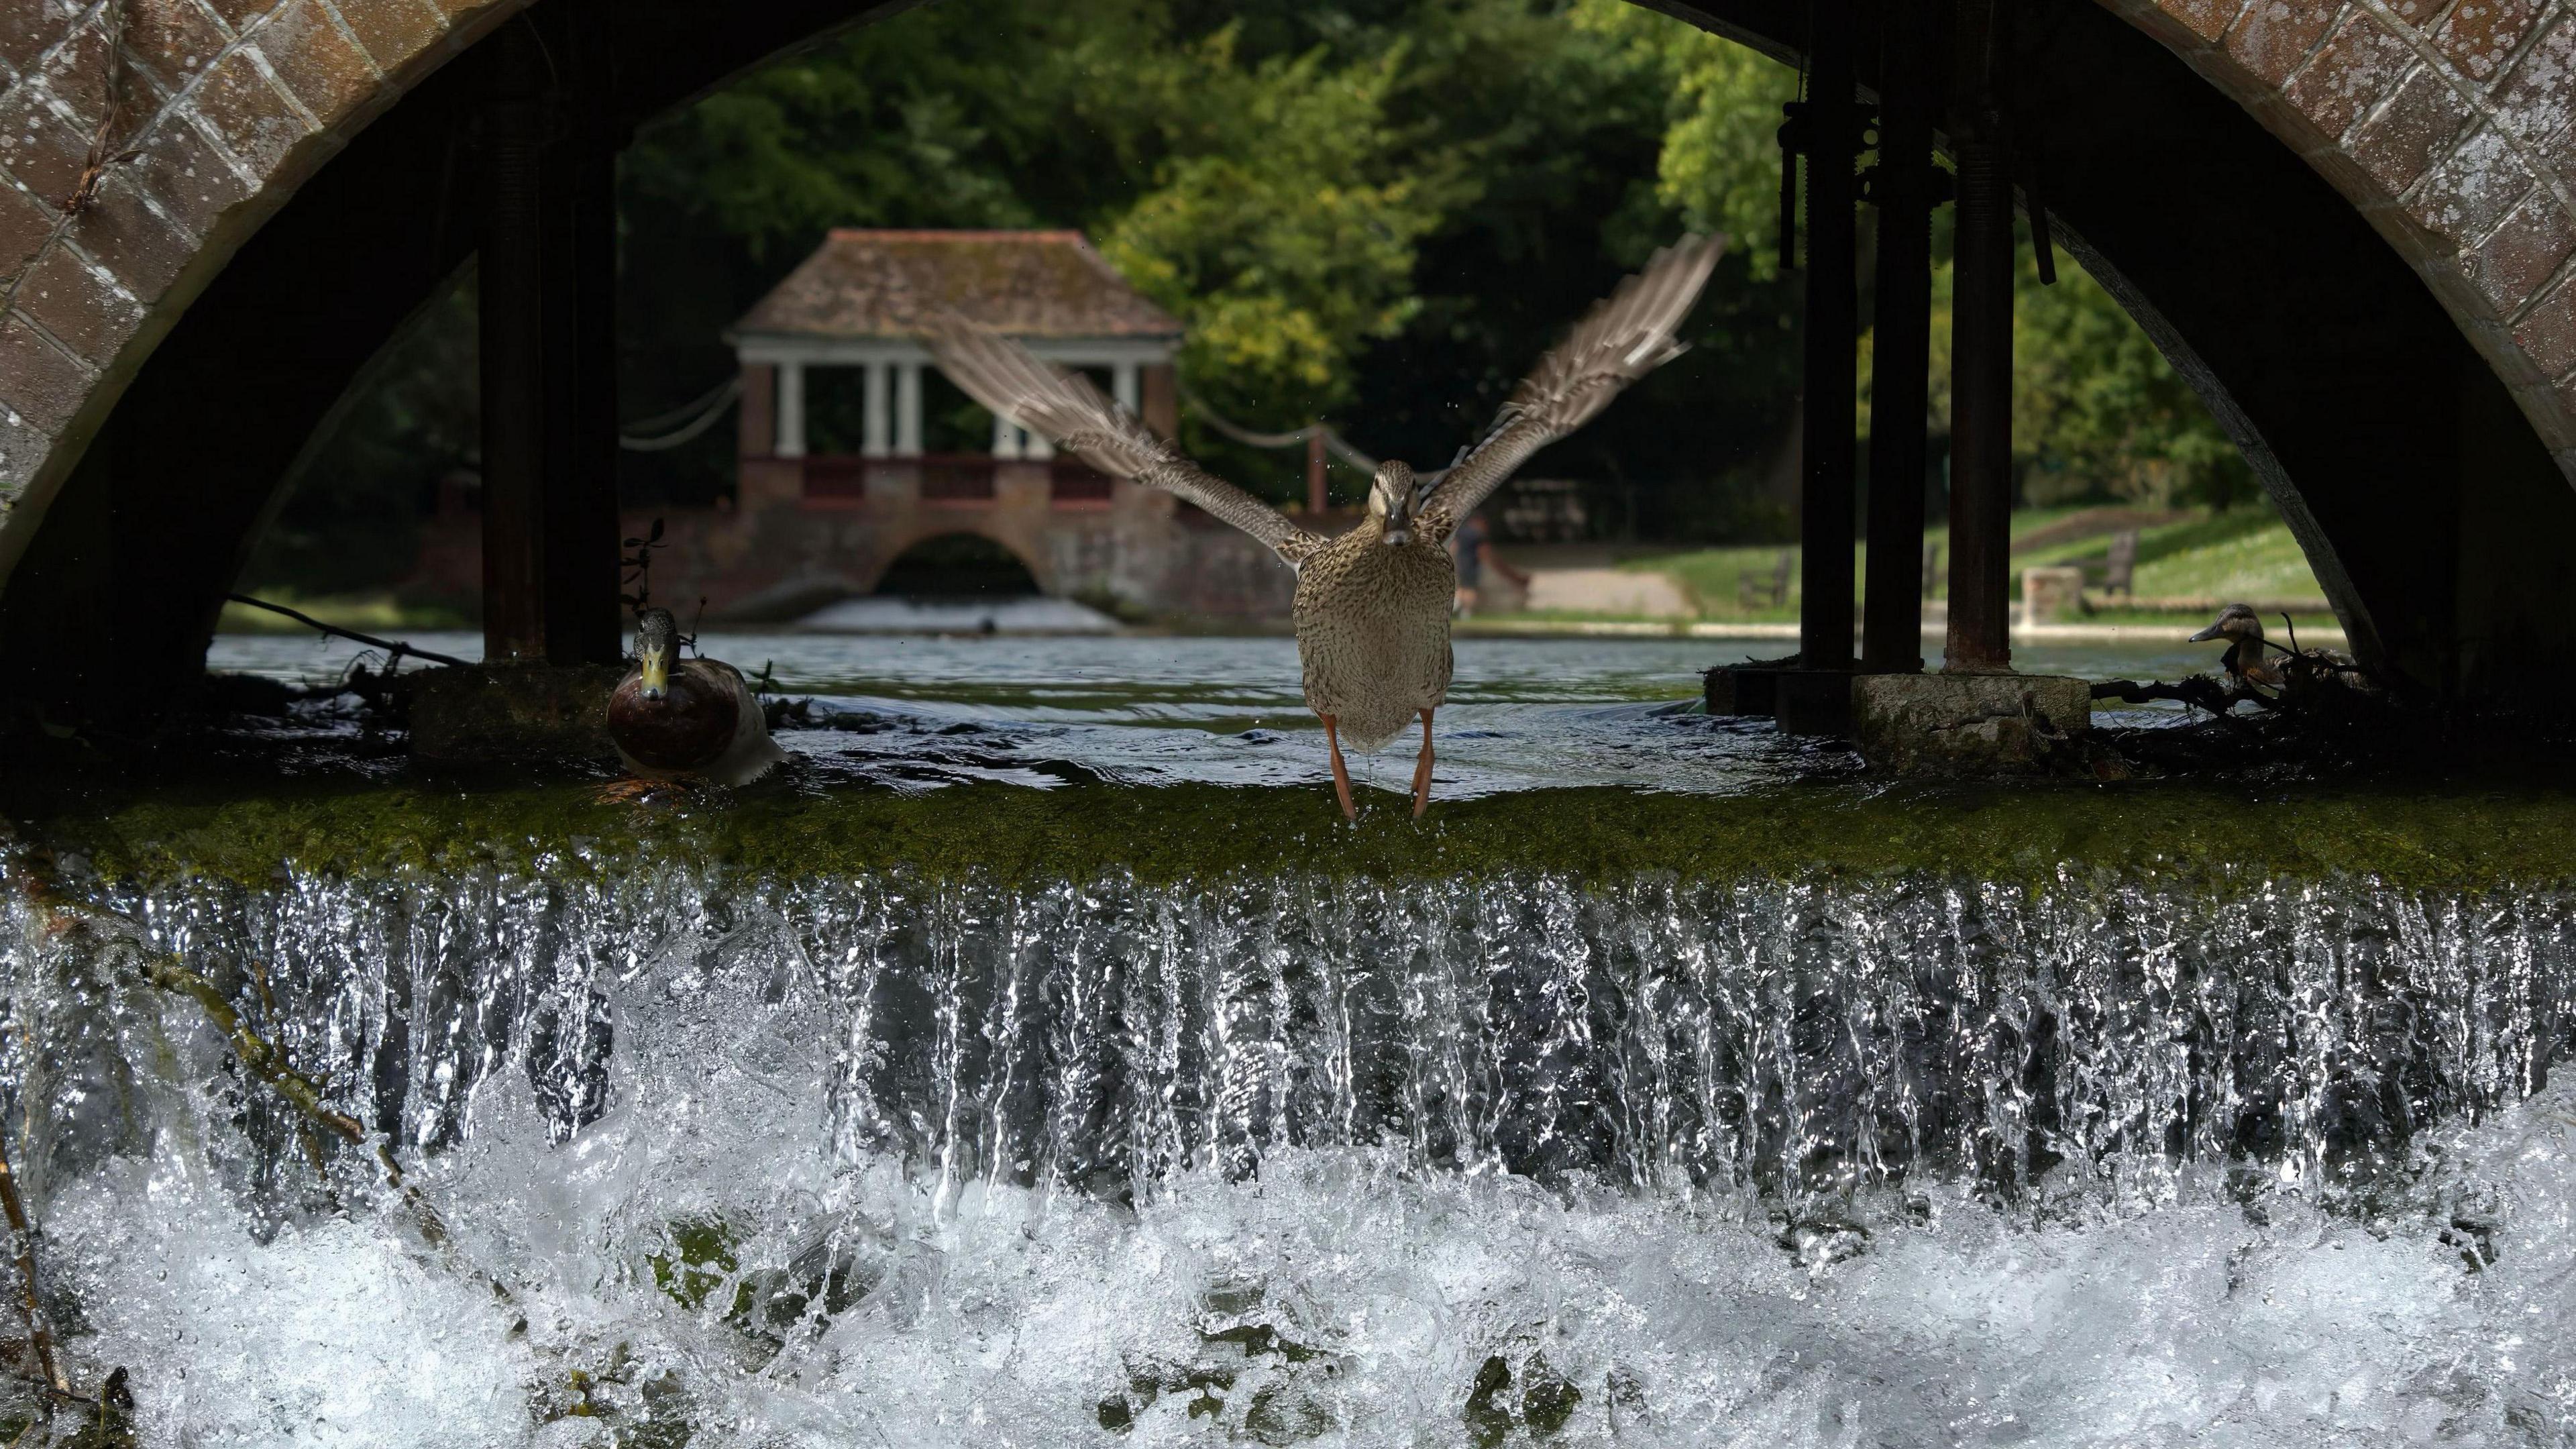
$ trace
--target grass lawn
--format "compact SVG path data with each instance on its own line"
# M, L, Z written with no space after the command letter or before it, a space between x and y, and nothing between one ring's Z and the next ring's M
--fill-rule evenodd
M284 591L257 591L253 596L296 609L329 624L370 633L470 628L473 623L455 610L408 605L388 592L303 598ZM227 601L218 620L218 632L272 634L310 633L310 627L281 615Z
M2285 525L2267 509L2256 506L2222 514L2190 513L2142 523L2134 592L2141 597L2271 600L2322 599L2322 592ZM1796 619L1799 583L1793 549L1760 545L1705 549L1628 559L1618 565L1622 570L1665 573L1691 596L1703 619L1763 621ZM2012 591L2018 597L2020 568L2088 564L2097 575L2106 559L2112 530L2137 523L2135 511L2089 507L2017 510L2011 526L2016 540L2043 534L2048 541L2014 550ZM1752 579L1766 591L1784 551L1793 556L1789 595L1780 606L1744 602L1743 583ZM1947 527L1929 528L1926 542L1941 549L1932 598L1946 597ZM2100 615L2107 623L2169 619L2147 611L2121 610ZM1866 547L1855 545L1855 578L1866 578ZM2318 622L2331 625L2331 614L2317 609Z

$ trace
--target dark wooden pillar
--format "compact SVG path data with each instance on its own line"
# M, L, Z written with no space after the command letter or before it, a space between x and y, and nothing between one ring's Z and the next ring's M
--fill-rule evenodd
M1959 0L1956 34L1957 76L1953 112L1958 181L1954 262L1950 588L1945 669L1962 672L1990 672L2010 669L2009 532L2012 486L2011 418L2013 355L2014 191L1994 88L2001 0Z
M615 132L597 119L605 107L584 92L584 78L604 77L583 40L596 34L583 9L552 10L542 43L533 16L512 21L493 37L481 117L482 219L479 243L485 653L490 662L570 664L613 661L620 653L615 475L618 449L615 374Z
M1849 670L1853 662L1857 298L1856 273L1856 0L1814 0L1809 96L1801 120L1805 143L1807 260L1804 330L1804 432L1802 449L1800 667L1811 670Z
M1873 190L1878 212L1867 560L1862 667L1875 673L1920 671L1931 287L1931 216L1938 197L1931 144L1944 70L1936 49L1939 27L1936 8L1913 0L1880 0L1882 109Z
M482 211L478 248L479 334L482 452L481 516L485 658L495 663L543 660L547 651L544 624L545 335L544 288L546 267L542 155L546 62L528 21L509 22L493 39L481 119Z
M561 279L549 299L548 351L564 365L549 366L549 468L545 496L546 660L559 665L616 661L622 654L616 473L620 453L615 320L617 258L614 142L578 124L549 150L546 173L555 204L549 211L550 280Z

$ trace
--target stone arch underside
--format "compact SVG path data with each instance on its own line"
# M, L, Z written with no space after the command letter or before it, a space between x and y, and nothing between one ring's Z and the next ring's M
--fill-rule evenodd
M2559 561L2576 532L2576 281L2575 144L2564 123L2576 0L2102 0L2101 5L2027 5L2014 61L2026 147L2069 239L2213 403L2287 513L2362 650L2431 693L2492 701L2576 664L2576 623ZM31 0L0 17L0 596L0 653L37 670L44 692L76 698L92 671L193 673L241 551L297 452L380 344L472 253L475 207L469 136L477 43L523 8L539 26L597 24L611 50L613 126L630 126L785 48L902 5L788 0L747 8L667 0L131 0L124 47L136 97L94 204L66 218L104 102L103 4ZM1784 0L1648 0L1658 8L1781 55L1806 33L1804 7Z

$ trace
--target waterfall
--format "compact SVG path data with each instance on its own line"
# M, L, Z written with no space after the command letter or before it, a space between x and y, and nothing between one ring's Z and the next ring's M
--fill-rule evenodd
M2407 893L2364 880L2247 883L2223 892L2069 873L2036 888L1937 879L1707 882L1536 874L1398 882L1304 874L1159 885L1121 876L1021 887L929 878L779 879L569 855L528 869L92 888L201 971L429 1185L469 1253L526 1305L500 1314L394 1233L357 1156L317 1174L300 1120L242 1074L185 1001L153 999L20 914L0 920L10 1045L0 1083L29 1188L87 1296L93 1353L154 1351L134 1368L155 1421L215 1443L310 1409L362 1443L402 1439L385 1406L410 1391L540 1438L578 1420L685 1424L695 1443L871 1442L1077 1442L1081 1435L1183 1436L1204 1412L1257 1441L1406 1442L1426 1423L1541 1433L1563 1375L1577 1432L1659 1420L1666 1443L1773 1422L1769 1442L1841 1443L1943 1393L1919 1364L1900 1395L1818 1365L1735 1379L1720 1361L1791 1362L1822 1329L1800 1308L1837 1273L1951 1272L2011 1297L1996 1242L2064 1274L2242 1273L2296 1276L2314 1255L2238 1262L2212 1244L2294 1220L2314 1239L2400 1215L2453 1279L2516 1230L2441 1162L2503 1162L2576 1030L2575 897ZM435 1342L453 1382L345 1398L364 1367L243 1373L239 1344L150 1300L153 1256L202 1295L230 1284L242 1323L291 1338L297 1314L399 1285L378 1329L394 1360ZM2532 1356L2462 1414L2576 1415L2565 1350ZM1378 1240L1420 1257L1413 1288L1352 1288L1345 1257ZM1959 1424L2045 1411L2019 1358ZM1659 1270L1753 1305L1732 1324L1673 1300ZM1061 1314L1053 1363L974 1356ZM1065 1275L1134 1259L1134 1275L1103 1295L1063 1292ZM1455 1271L1484 1286L1418 1302L1418 1283ZM979 1440L975 1415L1008 1404L1030 1419ZM1202 1372L1211 1342L1233 1346L1224 1390ZM1518 1386L1474 1397L1488 1357ZM1903 1332L1866 1335L1886 1371Z

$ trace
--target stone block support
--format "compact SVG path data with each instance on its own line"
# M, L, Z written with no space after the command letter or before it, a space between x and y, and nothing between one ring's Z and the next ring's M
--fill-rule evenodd
M1853 739L1873 767L1890 771L1953 774L2023 774L2044 772L2052 756L2090 729L2090 685L2082 679L2004 674L1859 675L1851 683L1849 699Z

